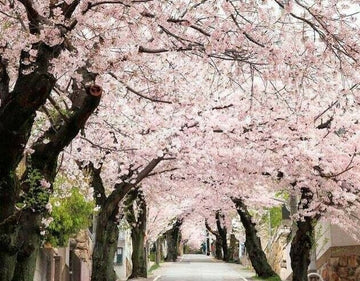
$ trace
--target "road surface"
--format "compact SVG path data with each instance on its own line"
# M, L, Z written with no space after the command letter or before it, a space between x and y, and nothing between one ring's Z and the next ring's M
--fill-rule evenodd
M237 264L225 263L204 255L184 255L179 262L171 263L163 263L159 269L154 272L155 278L156 281L200 281L204 280L209 281L245 281L256 274L255 273L244 269L241 265Z

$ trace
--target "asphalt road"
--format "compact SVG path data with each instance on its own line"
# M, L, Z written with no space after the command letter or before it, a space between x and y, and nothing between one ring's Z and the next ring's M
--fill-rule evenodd
M245 281L252 276L254 276L254 273L244 269L241 265L235 264L225 263L204 255L184 255L180 261L175 263L163 263L160 268L154 272L156 277L155 281L200 281L204 280L211 281Z

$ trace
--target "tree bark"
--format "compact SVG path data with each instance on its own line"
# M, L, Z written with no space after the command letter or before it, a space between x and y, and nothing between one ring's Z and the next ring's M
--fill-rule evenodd
M231 234L230 237L229 254L229 260L231 261L235 261L237 260L236 253L239 251L235 251L238 249L238 242L234 234Z
M217 237L215 239L215 258L219 260L222 260L223 258L222 246L222 242L221 238Z
M180 228L182 223L182 219L177 219L174 224L172 228L165 233L167 243L168 251L165 261L170 262L168 261L176 262L178 255L178 247Z
M162 253L161 253L162 251L161 240L160 236L159 239L158 237L155 244L156 252L155 261L156 265L160 265Z
M115 232L115 224L117 229L118 221L114 219L118 217L113 215L119 213L119 203L122 201L132 188L137 189L139 183L164 159L160 157L154 159L142 170L139 172L134 184L123 182L114 184L114 189L110 195L106 196L105 191L101 177L101 167L97 170L91 162L83 168L82 163L78 163L80 167L82 167L84 173L88 173L90 177L90 185L94 187L94 198L100 207L99 221L103 224L96 227L96 238L93 253L93 262L92 266L93 270L91 281L112 281L114 277L113 261L116 248L118 239L118 232ZM111 235L106 234L110 231ZM106 222L109 224L107 227Z
M240 217L242 223L245 229L246 238L245 245L247 251L249 255L250 260L254 269L259 277L266 278L278 276L273 270L269 264L267 260L266 256L263 250L262 250L260 238L257 235L257 231L255 225L256 224L252 222L252 218L248 210L242 199L238 198L232 198L232 199L236 206L237 211Z
M118 203L115 202L111 209L103 207L109 203L105 194L105 190L101 176L101 167L96 169L91 161L90 163L83 167L81 162L78 164L85 174L89 176L90 181L89 183L94 189L94 199L97 205L102 207L97 218L97 223L95 233L95 240L92 258L92 270L91 281L114 281L117 279L114 267L114 259L117 248L117 244L119 235L118 222L119 224L119 210Z
M9 93L9 77L7 71L7 63L4 59L0 57L0 97L1 101L0 114L0 203L0 281L10 281L14 273L17 253L16 240L17 231L14 227L20 215L16 210L15 206L19 195L20 187L16 173L16 169L23 156L24 150L28 141L37 110L43 105L50 94L55 82L54 78L48 71L50 60L58 55L61 48L58 46L50 47L42 43L37 43L32 46L33 49L38 49L37 60L30 65L26 65L21 62L30 55L26 51L21 51L19 71L18 77L14 86L13 90ZM36 70L27 75L21 73L34 66Z
M145 240L146 229L147 209L145 199L142 193L139 189L133 189L128 193L126 203L126 211L125 211L127 220L131 227L131 234L133 250L132 255L132 260L133 266L131 275L129 279L141 277L147 278L147 260ZM137 215L135 212L134 206L137 210ZM136 207L134 205L135 202Z
M116 281L117 279L116 274L114 270L114 259L117 248L118 236L119 238L118 220L117 215L118 217L119 208L115 208L113 212L110 217L100 212L98 217L98 221L96 229L96 235L92 258L92 272L91 281Z
M291 265L293 272L293 281L307 281L308 268L310 263L310 257L311 249L313 244L314 226L317 219L309 216L305 216L303 221L300 220L296 222L297 230L291 244L290 255L291 261ZM303 210L306 210L311 202L313 197L313 193L307 188L301 188L301 199L299 203L299 207L302 202L306 202L302 207Z
M209 256L210 256L211 251L210 246L210 240L208 232L207 231L206 244L206 252L207 250L206 255Z
M46 206L50 195L52 191L52 184L55 178L58 157L61 152L73 139L84 126L89 117L99 104L100 100L100 96L94 96L91 91L95 88L101 93L101 88L97 86L92 86L87 89L80 108L73 108L66 122L61 122L56 128L52 127L39 138L32 147L34 151L28 161L26 171L23 177L22 189L25 193L24 202L30 205L28 209L24 210L19 221L19 227L17 241L18 247L20 250L17 256L15 271L12 281L29 281L33 279L35 268L37 254L40 247L41 240L40 231L42 214L47 213ZM40 180L45 179L51 186L47 189L42 186ZM42 142L46 138L50 141L46 143ZM27 201L28 196L32 201ZM36 179L36 183L30 183Z
M214 231L209 225L207 220L205 220L205 226L208 231L215 236L215 258L221 260L223 259L222 246L222 239L218 231ZM211 253L211 250L210 251Z
M177 256L182 256L183 254L183 246L184 246L182 242L182 235L180 231L179 231L178 235L177 244Z
M227 228L226 230L224 215L219 211L217 211L216 214L216 223L218 231L220 238L222 249L223 255L222 259L226 262L230 261L229 260L229 256L227 240Z

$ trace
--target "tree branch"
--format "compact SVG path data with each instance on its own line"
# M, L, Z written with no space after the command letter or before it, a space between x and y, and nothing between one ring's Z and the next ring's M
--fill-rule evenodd
M208 231L212 234L218 238L220 238L220 234L216 231L213 230L208 223L207 219L205 219L205 226Z
M33 147L34 153L31 154L32 164L44 172L43 174L51 179L55 176L54 171L59 153L73 140L80 130L84 128L86 121L97 107L100 101L102 89L97 84L84 89L83 94L85 96L81 105L79 108L73 108L68 118L68 122L63 122L60 118L55 131L54 128L50 128L34 143ZM43 143L46 139L47 143Z
M29 29L32 34L36 34L40 33L40 26L39 26L41 21L44 21L44 19L35 9L32 4L32 1L30 0L16 0L18 1L21 3L22 3L26 10L27 15L29 22Z
M333 179L345 173L355 167L353 166L351 166L355 157L357 154L356 149L355 151L352 155L350 160L346 167L341 171L337 173L327 173L329 174L324 173L322 168L319 166L315 166L312 168L320 174L318 175L324 178Z
M97 205L102 206L106 200L106 197L105 190L101 176L101 169L102 167L96 169L91 161L86 166L82 166L81 162L77 161L77 163L79 167L85 174L86 175L90 176L90 183L89 181L90 186L94 188L94 194L93 196L95 200Z
M7 72L7 64L8 64L6 60L2 58L1 54L0 57L0 105L3 104L8 97L9 95L9 83L10 79Z
M111 4L120 4L128 8L131 7L131 6L127 4L122 1L101 1L96 3L88 2L88 4L85 10L82 11L82 13L83 15L93 8L97 6Z
M104 205L102 212L105 217L109 215L113 212L114 208L116 208L120 202L132 188L139 188L139 183L152 172L152 171L163 159L162 157L158 157L149 162L147 166L141 171L139 173L136 179L131 183L126 182L124 181L120 183L115 184L114 189L114 190L108 197Z
M154 98L149 97L142 94L138 91L129 86L125 83L117 78L116 75L110 72L109 73L110 77L111 76L119 82L124 85L127 90L140 97L144 99L151 100L149 101L161 103L172 104L172 102L170 101L162 100Z

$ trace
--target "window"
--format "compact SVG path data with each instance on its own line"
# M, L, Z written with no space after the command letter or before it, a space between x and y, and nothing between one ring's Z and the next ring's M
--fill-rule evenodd
M118 247L117 250L115 257L115 264L120 265L124 264L123 263L123 249L122 247Z

